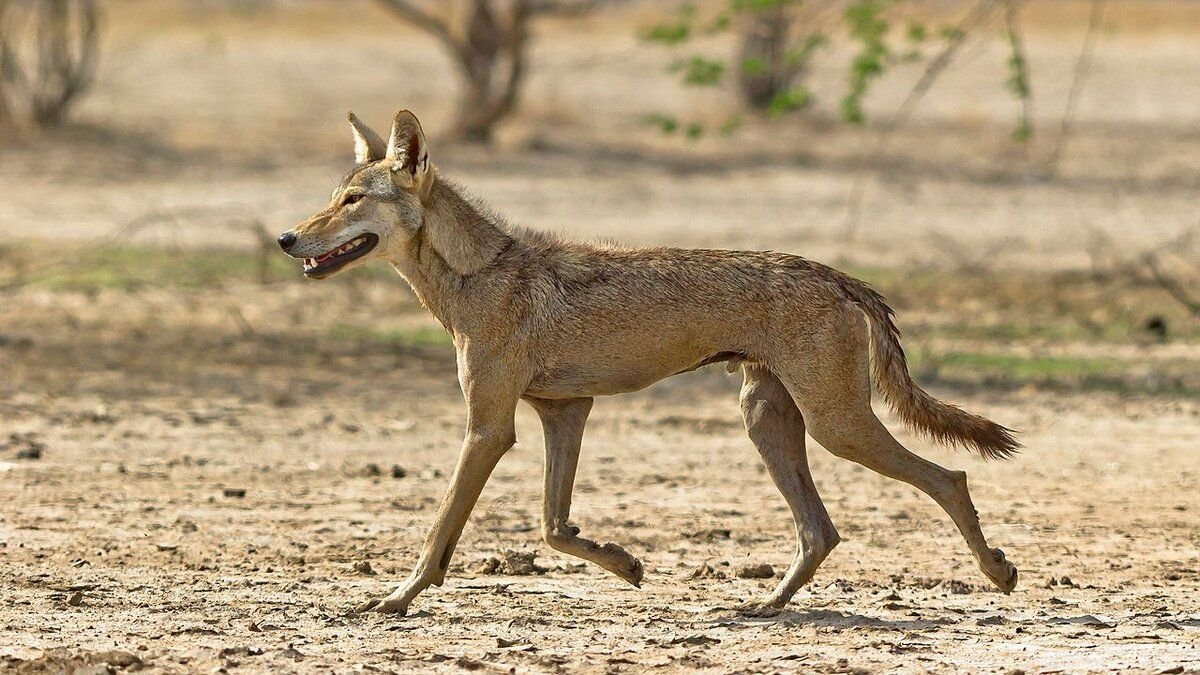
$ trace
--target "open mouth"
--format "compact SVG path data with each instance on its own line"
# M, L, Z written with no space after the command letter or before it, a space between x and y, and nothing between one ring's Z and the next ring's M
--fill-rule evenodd
M370 252L378 243L379 239L377 235L370 233L366 233L345 244L314 258L305 258L304 263L304 274L311 278L321 278L327 276L352 261Z

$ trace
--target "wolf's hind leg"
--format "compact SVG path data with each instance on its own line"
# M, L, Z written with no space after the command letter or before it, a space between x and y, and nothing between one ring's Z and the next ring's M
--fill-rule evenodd
M776 614L790 600L797 590L812 578L818 566L839 542L840 537L821 500L812 479L806 456L804 421L789 392L776 376L763 366L746 365L740 399L744 422L749 436L759 452L775 484L785 498L794 518L798 540L795 556L783 579L769 595L742 608L744 612L760 615Z
M845 415L843 411L834 416L812 423L813 437L835 455L854 461L885 476L908 483L929 495L950 516L965 540L981 571L997 588L1006 593L1012 591L1018 580L1018 571L999 548L990 548L982 532L977 512L969 494L965 472L949 470L912 453L901 445L867 407L863 406L858 414Z
M542 421L546 448L544 483L542 535L544 539L553 549L593 562L635 586L639 586L643 575L642 563L619 546L611 543L602 545L578 536L579 529L568 524L573 488L585 424L593 402L591 398L556 400L526 398L527 402L535 409Z
M985 576L1003 592L1012 591L1019 575L1000 549L989 547L982 532L977 512L969 494L965 472L946 469L909 451L894 438L872 411L865 326L860 317L855 317L836 338L826 342L827 350L819 354L810 354L804 363L783 363L779 372L803 413L811 437L836 456L854 461L882 475L908 483L930 496L953 520ZM820 363L820 369L811 368L811 363Z

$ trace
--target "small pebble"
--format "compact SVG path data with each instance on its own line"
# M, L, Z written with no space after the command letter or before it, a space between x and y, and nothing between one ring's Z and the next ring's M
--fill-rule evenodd
M763 579L772 578L775 573L772 566L765 563L759 564L749 564L739 567L736 573L738 578L749 579Z

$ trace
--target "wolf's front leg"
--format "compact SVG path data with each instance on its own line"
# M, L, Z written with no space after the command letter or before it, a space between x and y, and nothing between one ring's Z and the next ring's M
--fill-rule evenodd
M593 562L634 586L640 586L643 574L643 564L619 545L610 543L602 545L579 536L579 529L569 524L573 488L585 425L592 406L592 399L547 400L526 398L542 419L546 448L542 531L544 540L554 549Z
M465 524L485 484L499 460L515 442L511 409L505 423L482 426L477 424L468 431L460 458L451 481L451 486L441 502L434 525L426 540L416 567L408 579L387 596L369 600L358 607L359 612L372 611L404 615L413 599L429 586L442 584L455 547Z

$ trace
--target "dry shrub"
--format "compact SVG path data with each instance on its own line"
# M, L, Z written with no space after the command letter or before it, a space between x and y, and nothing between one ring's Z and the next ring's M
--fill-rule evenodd
M94 82L99 50L99 10L95 0L0 0L0 124L31 124L41 128L59 126L72 107Z

